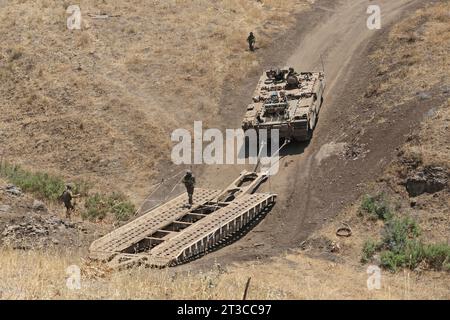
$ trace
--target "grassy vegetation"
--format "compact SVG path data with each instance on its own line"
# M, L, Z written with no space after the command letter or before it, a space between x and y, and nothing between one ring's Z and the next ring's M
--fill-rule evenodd
M392 212L384 194L380 194L375 196L365 195L362 200L360 213L362 214L365 213L369 215L369 217L375 220L379 219L384 220L389 220L392 216Z
M113 193L109 195L105 195L96 193L87 198L85 204L86 210L82 212L82 216L84 219L95 220L101 220L105 218L108 213L112 213L116 220L123 221L128 220L135 211L135 207L132 203L128 201L124 195L119 193Z
M31 193L43 200L54 201L58 200L65 188L66 183L62 177L42 172L34 172L26 170L17 165L12 164L5 162L0 162L0 176L6 179L11 183L19 187L25 192ZM135 209L134 205L122 194L117 192L107 195L96 193L89 196L89 185L84 181L73 183L73 194L79 194L83 197L86 197L85 208L81 214L82 218L92 220L103 220L110 212L116 220L123 221L128 220Z
M361 261L364 263L368 262L378 251L380 254L381 265L386 268L394 272L401 268L416 269L421 263L426 268L437 270L443 270L450 271L450 246L447 244L425 244L420 240L421 231L419 226L416 221L409 217L397 217L390 211L388 202L377 197L365 196L361 204L361 210L368 213L373 217L377 217L385 221L382 238L379 242L372 240L368 240L363 244Z
M371 239L370 239L366 241L363 246L362 253L361 261L362 263L366 263L370 261L370 260L379 248L379 243Z
M39 198L54 201L56 201L63 191L65 187L65 181L60 177L41 172L33 172L22 169L20 166L11 164L5 162L0 164L0 176L6 179L16 186L20 187L23 191L33 193Z
M381 252L381 264L385 267L395 272L399 267L407 267L414 270L422 260L421 250L422 245L418 238L420 234L419 228L416 222L407 217L405 218L393 218L386 223L384 230L384 234L381 247L385 249L385 250Z
M446 271L450 271L450 246L446 244L432 244L424 246L424 258L427 263L431 268L435 269L439 269L441 268Z

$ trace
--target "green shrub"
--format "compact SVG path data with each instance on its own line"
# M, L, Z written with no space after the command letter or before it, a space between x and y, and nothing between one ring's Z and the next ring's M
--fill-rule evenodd
M423 245L418 239L420 232L418 225L413 219L407 217L403 218L393 218L385 224L383 240L383 247L388 250L381 254L381 261L382 265L391 270L394 271L401 267L407 267L413 270L423 259Z
M404 265L405 263L405 256L401 254L397 253L387 250L388 251L383 251L380 256L381 260L381 265L386 268L394 272L398 270L398 268Z
M390 250L396 253L404 251L407 245L411 239L416 239L420 234L420 230L416 222L412 219L408 217L403 218L393 218L386 222L384 230L383 242L385 246Z
M28 192L32 193L39 198L54 201L58 200L65 188L66 184L63 178L58 176L49 174L44 172L32 172L21 168L20 166L11 164L5 162L0 164L0 176L5 178L11 183L21 188L24 192ZM87 195L90 186L85 182L81 181L72 184L74 189L73 192L76 194L80 194L83 196Z
M372 219L376 219L387 220L391 219L393 215L386 200L384 195L382 194L376 196L364 195L361 205L361 211L367 213Z
M415 269L421 262L425 261L430 269L439 270L445 270L450 271L450 246L446 244L438 244L424 245L418 238L420 235L420 231L416 222L409 218L404 218L400 219L396 218L388 222L385 226L385 234L383 239L383 243L386 250L381 255L381 261L383 266L395 272L398 268L405 267Z
M447 244L432 244L424 246L424 258L428 265L432 268L438 270L443 270L450 271L450 246Z
M367 240L363 245L361 262L366 263L370 260L378 249L380 244L372 240Z
M372 258L375 253L381 251L380 257L382 266L394 272L401 268L406 268L415 269L421 262L425 262L429 268L436 270L443 270L450 271L450 246L447 244L438 244L424 245L419 239L421 232L417 222L411 218L407 217L400 218L394 217L383 195L379 195L374 197L367 195L362 200L360 212L365 212L375 219L381 219L385 221L382 240L379 244L372 240L368 240L363 244L361 262L366 263Z
M450 246L446 244L437 244L425 245L417 239L412 240L408 240L404 248L404 250L396 252L392 251L384 251L381 256L382 265L395 272L399 267L406 267L410 269L415 269L424 260L430 269L439 270L450 271Z
M61 177L42 172L33 172L23 169L19 166L4 162L0 164L0 176L5 178L11 183L19 187L25 192L30 192L42 199L57 201L65 189L66 183ZM105 218L108 213L113 214L116 220L123 221L128 220L135 211L134 205L127 200L126 196L120 193L114 193L107 195L96 193L89 196L89 191L90 187L88 183L84 181L78 181L72 184L73 188L73 193L86 197L85 206L86 210L81 213L82 219L97 220L101 220Z
M84 219L95 220L101 220L105 218L108 213L113 214L116 220L123 221L128 220L135 211L135 208L133 204L127 200L125 196L119 193L113 193L109 195L105 195L97 193L88 197L85 203L86 210L81 214Z
M16 186L20 187L23 191L35 194L37 197L54 201L58 199L65 187L65 181L60 177L51 175L47 173L39 172L32 172L23 169L19 166L6 163L2 163L0 166L0 175Z
M417 239L413 239L415 240L411 240L407 241L403 254L405 257L405 263L403 266L408 268L412 270L416 268L424 259L424 247L423 243L419 240Z
M124 195L119 193L113 193L109 198L109 204L111 208L111 210L117 220L121 221L125 221L129 219L135 211L135 207L132 203L128 201Z
M81 213L82 219L95 220L101 220L105 218L108 213L109 209L108 204L106 200L103 196L98 193L94 193L96 194L90 196L86 199L85 206L86 210Z

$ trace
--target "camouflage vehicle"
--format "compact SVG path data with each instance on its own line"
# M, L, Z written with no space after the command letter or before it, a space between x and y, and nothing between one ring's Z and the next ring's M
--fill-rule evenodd
M293 68L273 69L265 71L258 83L252 103L248 105L242 124L243 131L254 128L257 132L262 129L267 129L270 138L270 129L279 129L280 139L286 139L300 141L310 140L312 136L312 132L316 124L323 97L322 97L325 85L324 72L295 72Z

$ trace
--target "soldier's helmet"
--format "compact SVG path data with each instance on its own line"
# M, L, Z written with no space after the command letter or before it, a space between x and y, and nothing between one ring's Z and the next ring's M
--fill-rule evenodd
M70 184L66 184L66 189L67 189L71 190L72 189L72 185Z
M191 170L187 170L186 172L186 176L191 176L192 175L192 171Z

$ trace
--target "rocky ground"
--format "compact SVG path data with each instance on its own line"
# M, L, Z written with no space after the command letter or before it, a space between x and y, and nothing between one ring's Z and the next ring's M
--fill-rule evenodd
M64 218L64 210L63 206L49 208L41 201L35 199L31 196L24 193L17 187L3 183L0 186L0 245L16 249L41 249L64 248L70 247L75 249L80 248L86 250L90 243L102 234L102 229L108 229L97 224L81 221L76 217L71 220Z

